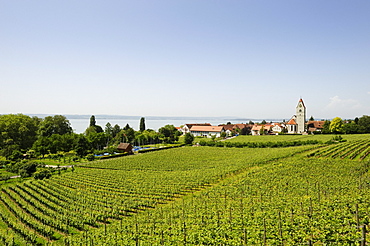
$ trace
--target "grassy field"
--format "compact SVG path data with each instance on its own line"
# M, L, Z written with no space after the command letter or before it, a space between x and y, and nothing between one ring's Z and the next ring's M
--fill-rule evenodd
M327 146L321 145L312 145L284 148L228 148L206 147L183 147L101 161L85 163L73 171L56 175L46 180L28 180L22 183L1 186L0 199L0 245L192 245L358 245L362 236L362 225L370 223L370 195L368 191L370 180L368 159L337 158L333 153L342 148L342 152L349 149L354 153L365 153L369 142L369 135L346 135L347 142ZM277 137L278 141L301 141L284 137L315 137L320 141L327 141L334 136L240 136L229 141L256 139L260 141L274 141L267 138Z

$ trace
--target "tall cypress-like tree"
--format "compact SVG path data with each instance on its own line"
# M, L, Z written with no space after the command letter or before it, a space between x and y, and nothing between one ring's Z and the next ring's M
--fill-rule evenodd
M92 127L90 126L95 126L96 124L95 116L93 114L90 118L90 125L88 126Z
M140 120L140 127L139 127L141 132L145 131L146 128L145 123L145 119L143 116Z

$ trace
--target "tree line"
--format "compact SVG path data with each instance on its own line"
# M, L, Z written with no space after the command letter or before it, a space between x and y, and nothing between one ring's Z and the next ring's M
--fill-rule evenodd
M9 114L7 115L0 115L0 159L3 158L13 161L20 159L25 155L32 156L43 156L48 154L67 153L72 153L79 157L83 157L91 153L95 153L107 149L114 150L120 142L124 142L131 143L135 145L151 144L155 144L163 142L170 143L178 140L180 133L173 125L167 125L160 128L157 132L153 130L145 128L145 119L143 116L140 121L140 130L136 131L128 124L122 128L117 124L113 126L108 122L104 128L96 124L96 120L94 115L90 117L90 121L88 126L84 133L78 134L74 132L69 121L65 116L61 115L48 116L44 118L32 117L22 114Z
M339 117L336 117L330 121L331 120L326 120L323 126L322 133L325 134L357 134L370 133L370 116L364 115L363 116L359 118L357 117L353 120L343 120Z

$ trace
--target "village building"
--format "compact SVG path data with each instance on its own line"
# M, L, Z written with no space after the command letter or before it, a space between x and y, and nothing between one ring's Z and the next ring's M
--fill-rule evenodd
M190 133L194 135L192 136L199 137L213 137L211 136L221 137L221 133L225 132L224 126L205 126L193 125L190 130Z
M269 124L262 125L264 124L258 125L260 124L254 124L251 130L251 132L253 136L260 135L267 135L271 133L271 128L272 130L273 125Z
M307 131L310 132L320 132L322 131L324 127L325 121L308 121L307 124Z
M296 107L296 115L292 115L294 116L290 119L286 125L288 134L302 134L306 132L306 108L302 99L301 97Z
M278 123L272 123L273 127L271 128L272 132L276 133L277 134L281 133L285 127L284 124Z
M194 126L211 126L211 124L209 123L196 123L194 124L186 124L182 127L179 129L183 134L190 133L190 129Z
M119 152L127 152L128 154L132 154L133 152L133 146L129 143L120 143L117 148Z

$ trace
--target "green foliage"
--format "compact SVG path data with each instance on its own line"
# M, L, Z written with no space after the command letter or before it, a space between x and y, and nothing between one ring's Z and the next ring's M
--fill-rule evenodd
M167 125L163 127L162 127L158 130L161 135L160 137L163 142L168 143L173 143L176 141L178 141L179 137L182 134L172 125Z
M309 157L325 158L336 159L363 160L370 160L370 139L358 139L350 141L346 141L338 136L332 141L339 143L339 144L327 146L319 149L308 154Z
M43 137L49 137L55 134L63 135L72 133L73 131L71 126L70 123L65 116L60 115L56 115L54 116L48 116L43 119L39 125L38 134Z
M52 176L52 172L48 169L42 168L44 169L40 169L36 171L33 175L34 178L37 179L41 180L46 178L46 179L51 177Z
M300 153L313 147L297 147L274 149L265 148L255 149L186 147L116 159L88 163L72 172L67 172L62 175L55 175L51 178L2 187L0 194L0 226L0 243L10 237L16 238L20 245L32 244L79 245L116 245L179 245L303 245L309 243L321 245L356 245L361 235L358 226L369 223L368 209L370 198L368 191L370 177L368 173L369 165L364 162L315 158L307 159ZM62 234L66 235L58 242Z
M142 133L146 128L145 123L145 118L143 117L141 117L140 121L140 125L139 129Z
M336 117L330 122L329 129L331 133L339 134L337 133L343 133L343 121L340 117Z
M8 167L7 170L10 172L14 173L18 173L22 178L31 177L33 173L35 173L37 169L38 164L37 164L33 162L23 161L24 162L19 162Z
M361 117L358 120L358 124L360 127L360 132L363 133L370 133L370 116L365 115Z
M192 144L194 140L194 138L193 134L192 134L189 132L185 134L184 139L184 143L187 144Z
M87 160L89 161L93 161L95 158L94 154L88 154L86 157Z
M36 117L31 118L31 117L22 114L18 114L14 115L10 114L8 115L0 115L0 130L1 128L0 137L0 155L7 157L11 156L15 150L20 151L28 150L32 146L33 142L37 139L37 132L40 119Z

